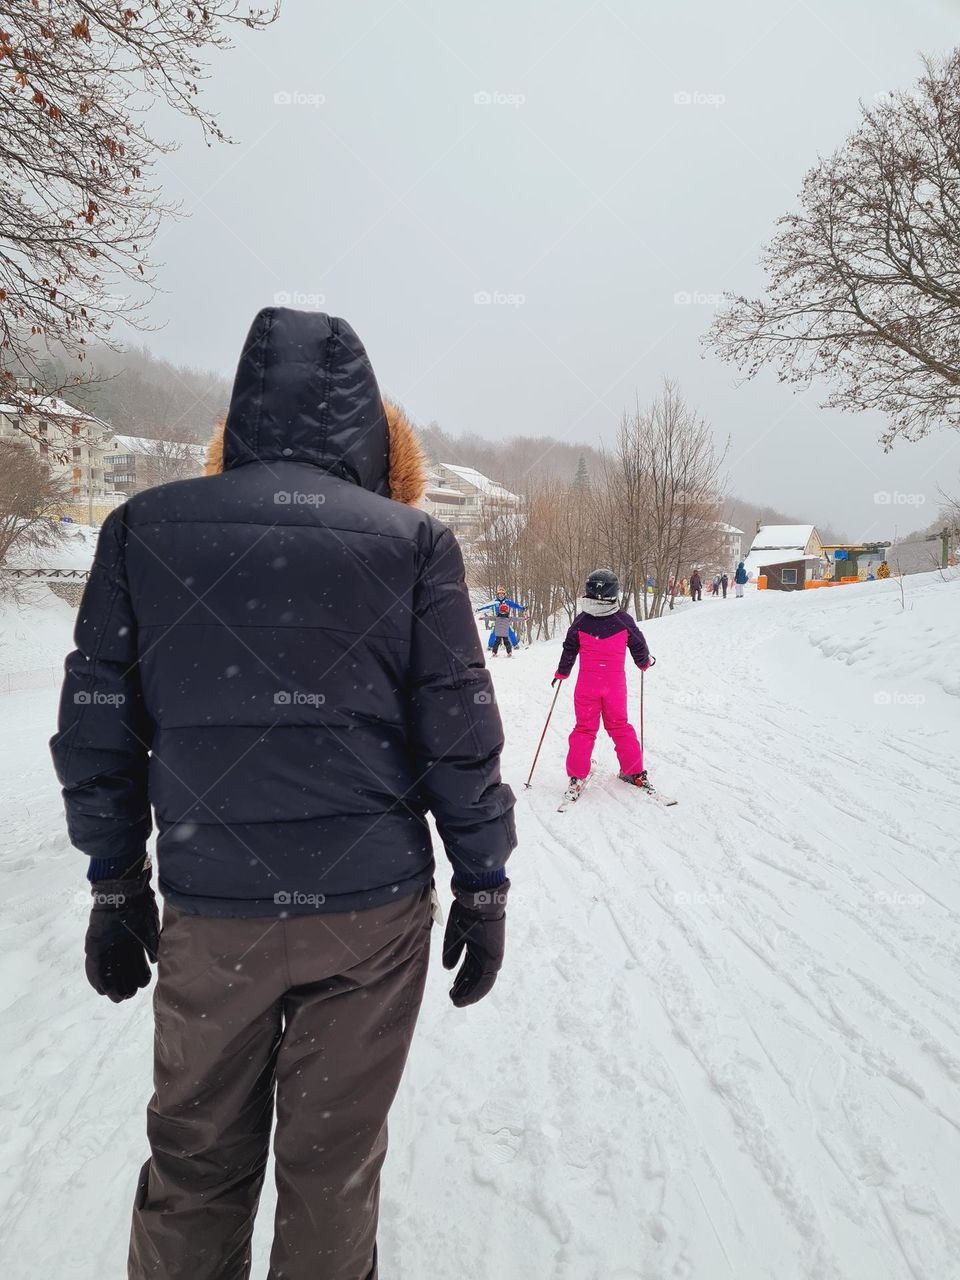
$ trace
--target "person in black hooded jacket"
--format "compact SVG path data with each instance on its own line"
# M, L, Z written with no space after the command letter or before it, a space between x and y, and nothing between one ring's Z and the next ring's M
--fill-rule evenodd
M506 860L515 844L512 791L499 778L502 730L465 584L461 553L452 532L417 508L426 472L412 428L397 407L383 402L364 347L345 320L273 307L256 316L241 356L228 413L211 446L207 476L164 485L134 496L105 520L66 668L58 731L51 744L73 843L90 857L93 904L86 942L86 975L98 991L120 1001L149 983L149 961L158 961L154 1097L147 1116L152 1155L141 1173L131 1238L129 1276L188 1275L194 1280L247 1274L252 1226L267 1156L275 1092L278 1204L271 1275L363 1280L376 1275L377 1198L389 1107L399 1082L424 987L434 866L426 814L431 812L453 869L453 903L442 950L445 967L460 966L450 994L456 1005L470 1004L490 991L503 958ZM146 849L156 816L158 885L166 903L161 934Z

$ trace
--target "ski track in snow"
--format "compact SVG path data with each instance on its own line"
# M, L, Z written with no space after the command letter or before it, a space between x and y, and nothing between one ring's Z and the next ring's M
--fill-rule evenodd
M572 690L563 690L530 791L521 788L549 704L556 641L491 662L508 736L503 771L517 792L520 845L514 860L507 963L492 997L469 1011L454 1011L436 954L418 1034L393 1116L382 1203L383 1280L472 1280L955 1280L960 1277L960 1006L960 768L960 583L931 575L909 581L904 611L895 582L801 595L706 601L644 628L659 664L647 678L647 759L654 781L680 803L666 810L617 782L611 745L600 738L591 785L577 804L558 814ZM129 1210L145 1150L144 1111L150 1092L151 1008L146 996L117 1007L95 997L83 980L84 860L69 848L45 746L56 710L53 689L3 697L3 931L2 1184L0 1239L6 1278L122 1276ZM265 1275L274 1197L266 1186L255 1243L254 1275ZM631 704L636 714L640 678L631 670Z

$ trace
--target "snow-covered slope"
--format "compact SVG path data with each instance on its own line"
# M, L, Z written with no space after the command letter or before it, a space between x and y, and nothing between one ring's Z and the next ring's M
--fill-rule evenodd
M19 689L54 687L62 677L63 658L70 647L76 610L52 592L44 582L21 580L16 583L15 594L5 591L0 594L0 694ZM61 542L53 548L30 548L11 551L1 573L15 569L54 568L62 570L90 570L96 546L97 530L86 525L63 525Z
M89 569L93 561L99 530L93 526L75 523L60 525L60 541L52 547L13 547L3 567L25 569L43 567L65 569Z
M645 629L659 665L646 678L646 754L655 781L681 803L666 811L616 781L608 744L598 750L600 771L577 807L557 814L572 691L563 689L531 791L521 790L549 702L556 641L492 663L508 734L504 771L517 790L520 846L513 860L508 962L491 998L470 1011L453 1010L437 955L411 1063L391 1124L381 1238L383 1280L881 1280L948 1280L960 1274L960 1001L956 977L960 946L960 582L929 575L900 587L893 581L787 596L770 593L694 604ZM6 1043L0 1083L6 1105L0 1238L4 1274L13 1278L121 1276L135 1176L145 1154L142 1113L150 1092L150 1009L147 997L116 1007L95 997L82 979L83 859L68 849L45 750L56 694L46 690L2 698L4 960L0 971ZM264 1195L254 1274L265 1275L272 1197ZM640 677L631 673L635 711Z
M44 583L27 582L17 588L18 601L0 598L0 692L6 692L9 688L52 687L62 678L63 659L72 645L71 636L76 617L76 610L50 591Z

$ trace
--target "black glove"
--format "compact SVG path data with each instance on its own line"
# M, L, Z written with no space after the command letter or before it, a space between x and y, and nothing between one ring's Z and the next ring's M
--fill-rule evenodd
M148 961L156 964L160 931L159 913L147 870L132 878L96 881L92 886L94 900L85 940L85 969L88 980L96 991L118 1003L133 996L151 980Z
M443 966L448 970L456 967L465 948L466 956L450 990L450 997L455 1006L464 1007L477 1002L489 993L495 982L503 960L505 941L505 910L510 881L506 879L500 886L486 890L468 890L452 885L454 898L444 935L442 957Z

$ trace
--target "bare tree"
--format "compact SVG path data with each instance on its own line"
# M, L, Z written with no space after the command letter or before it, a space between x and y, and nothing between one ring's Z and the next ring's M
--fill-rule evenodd
M499 585L515 583L519 561L519 539L524 519L523 512L514 505L493 496L486 495L480 498L480 529L472 548L472 559L475 569L476 583L491 598ZM516 589L513 584L508 590Z
M154 441L151 446L157 474L157 485L197 475L201 470L196 454L197 446L183 437L183 433L178 433L182 438Z
M554 580L568 624L577 613L577 602L582 593L585 580L589 573L600 564L601 557L597 513L603 494L594 482L579 479L571 486L564 486L557 495L555 518L549 535L555 565Z
M550 639L559 619L565 617L568 623L573 620L586 573L594 566L596 533L593 511L596 497L592 488L548 478L542 481L525 498L525 509L527 517L521 541L522 568L531 637Z
M198 124L207 143L226 140L212 113L198 97L206 54L229 47L228 28L237 23L259 28L274 20L278 9L249 9L233 0L211 0L195 5L166 0L121 5L114 0L0 0L0 359L0 389L9 397L17 393L17 375L34 371L38 340L55 343L71 356L82 358L85 345L93 339L105 340L118 316L134 323L153 280L148 251L162 218L174 210L161 199L152 171L158 157L173 147L151 136L146 125L150 103L162 101Z
M620 424L615 454L605 465L607 483L599 518L609 565L620 574L625 602L635 600L635 611L644 617L659 617L667 604L672 604L675 585L691 564L700 564L716 545L721 504L723 456L718 454L708 424L687 405L675 384L665 379L662 390L647 408L625 414Z
M0 440L0 564L4 563L11 550L57 546L63 535L58 517L59 506L68 499L63 482L53 477L44 462L26 442Z
M526 607L523 623L530 640L550 638L554 615L558 607L556 525L559 508L558 497L559 486L555 480L546 478L524 495L521 509L522 525L518 528L516 582L518 598Z
M774 366L783 381L806 386L816 377L834 384L825 405L856 411L871 409L885 413L889 424L881 439L888 449L896 438L919 439L938 426L960 427L960 49L941 61L926 60L919 84L863 108L861 124L836 153L818 163L805 178L799 211L779 219L779 231L761 257L768 279L765 298L736 297L717 317L706 341L750 378L764 366Z
M613 454L604 454L600 470L601 484L595 499L599 560L619 574L624 604L629 607L631 600L636 600L638 609L642 593L643 571L639 561L641 550L645 500L646 468L639 431L631 428L631 421L636 425L640 418L639 405L632 420L625 413L619 425Z
M517 507L488 502L482 536L467 550L474 582L491 595L500 584L527 606L526 620L532 638L549 638L562 617L572 622L587 573L606 564L619 574L624 604L645 617L658 616L671 601L674 585L690 566L717 562L723 464L707 424L686 404L675 385L667 381L649 407L623 416L614 453L601 456L593 478L564 482L549 476L528 488Z
M571 486L548 476L522 495L519 504L507 506L495 499L486 501L482 535L464 551L472 570L472 580L491 596L499 585L526 606L521 624L531 639L547 639L552 635L558 613L565 612L570 619L573 615L572 603L578 593L577 578L579 569L574 531L581 518L586 526L586 514L577 515L571 502Z

